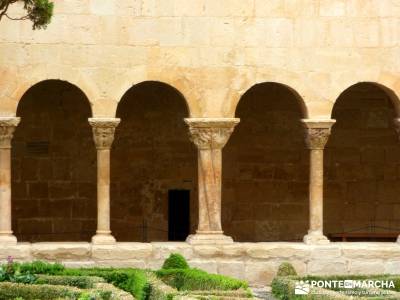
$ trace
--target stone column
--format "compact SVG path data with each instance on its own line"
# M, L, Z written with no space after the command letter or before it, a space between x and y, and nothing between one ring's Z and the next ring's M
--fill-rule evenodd
M323 152L335 120L321 120L303 119L302 121L306 131L305 137L307 146L310 150L310 164L309 187L309 227L308 234L303 238L305 244L326 244L330 242L323 234L323 156Z
M111 244L115 243L115 238L111 235L110 224L110 150L114 137L115 129L121 121L117 118L90 118L89 122L92 127L93 134L97 152L97 228L96 235L92 237L92 244Z
M11 202L11 142L16 126L20 123L20 118L14 117L0 117L0 244L16 244L17 240L12 231Z
M222 161L222 149L227 142L236 125L239 123L239 119L233 118L188 118L184 120L189 126L190 137L198 149L198 186L199 208L199 219L198 228L196 234L188 236L187 242L193 244L216 244L233 243L232 238L224 235L222 230L221 221L221 183Z

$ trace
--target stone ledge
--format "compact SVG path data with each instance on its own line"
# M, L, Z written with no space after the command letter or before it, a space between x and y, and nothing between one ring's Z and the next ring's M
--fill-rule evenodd
M153 252L153 248L151 244L147 243L117 243L113 245L92 245L92 258L96 260L122 260L141 259L146 258L151 256Z
M91 245L88 243L81 242L83 243L76 242L78 243L35 243L31 244L31 255L33 259L37 259L54 260L58 261L71 259L74 260L90 260Z

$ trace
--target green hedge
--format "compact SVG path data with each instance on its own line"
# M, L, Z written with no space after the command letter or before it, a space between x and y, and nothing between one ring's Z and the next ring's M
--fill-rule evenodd
M183 290L187 291L200 290L236 290L242 288L247 289L248 285L247 282L225 276L221 275L214 274L210 274L204 271L197 269L172 269L166 270L162 269L158 271L155 274L167 284L181 291Z
M103 278L108 282L121 289L134 295L136 299L141 300L145 300L149 292L150 287L144 270L134 269L124 269L102 268L94 268L90 269L66 269L59 275L86 276L95 276Z
M105 282L104 278L93 276L70 276L66 275L62 276L58 275L59 276L51 275L38 275L35 284L45 284L56 285L71 286L76 287L82 289L89 289L94 288L95 283Z
M25 284L6 282L2 282L0 285L0 299L3 300L10 299L14 299L20 297L26 300L32 300L36 299L47 300L52 300L60 298L78 299L82 293L79 289L72 287L59 286L45 285L41 285Z
M172 253L164 262L162 268L163 269L189 269L189 266L186 260L181 254L177 253Z
M34 261L36 262L22 264L14 263L15 267L18 268L21 274L30 274L74 276L94 276L103 278L108 282L121 289L132 294L137 300L145 300L149 292L150 287L144 270L134 269L95 268L85 269L87 268L73 269L66 268L62 265L57 263L53 264L40 261Z

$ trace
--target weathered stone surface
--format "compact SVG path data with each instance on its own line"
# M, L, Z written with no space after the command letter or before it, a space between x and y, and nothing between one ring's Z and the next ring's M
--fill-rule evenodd
M195 260L191 260L188 262L191 267L196 268L202 269L210 273L218 274L218 266L217 261L213 260L201 259L203 260L197 259Z
M153 247L153 258L157 260L161 260L165 259L172 253L179 253L182 255L187 259L191 259L193 256L193 250L192 246L191 246L186 243L176 242L152 242L151 244Z
M245 269L245 278L250 284L255 285L263 285L270 284L275 275L277 271L279 266L279 262L273 262L246 262Z
M394 261L389 261L384 264L384 273L387 274L397 274L399 273L400 265L400 260L392 260Z
M384 261L377 259L379 260L353 260L349 262L349 272L353 274L383 274L385 270L385 266L383 262Z
M67 260L75 260L73 261L82 260L86 260L90 259L90 253L91 247L89 243L36 243L31 245L31 252L32 258L37 259L52 260L56 261Z
M362 244L342 244L342 252L344 257L354 259L360 258L367 259L400 259L400 250L397 244L387 243L364 243Z
M1 247L0 256L0 260L5 260L10 256L17 260L26 260L30 259L31 251L31 244L27 243L19 243L15 245L2 245Z
M254 244L249 244L247 251L248 255L253 258L265 259L270 258L285 258L302 257L306 257L309 253L309 248L301 244L283 243L258 243Z
M348 270L347 269L347 262L343 259L326 260L320 259L314 259L316 260L312 260L307 263L307 273L309 274L322 275L326 275L330 274L334 275L339 274L347 274Z
M245 271L244 273L245 267L245 262L241 261L231 260L224 260L222 261L218 261L217 264L217 273L229 276L240 279L245 279Z
M204 245L202 246L195 246L193 247L194 253L200 256L205 257L212 257L221 256L223 252L222 253L222 249L220 246Z
M118 243L114 245L92 245L92 258L94 259L103 261L108 260L121 260L121 261L125 260L146 258L151 256L153 252L153 248L151 244L147 243Z

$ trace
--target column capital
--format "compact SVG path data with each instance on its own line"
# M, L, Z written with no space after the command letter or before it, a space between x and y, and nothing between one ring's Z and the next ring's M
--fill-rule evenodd
M17 127L20 122L20 118L18 117L0 117L0 148L4 149L11 148L11 140L16 127Z
M240 119L236 118L187 118L183 120L189 127L190 138L196 146L200 149L222 149L227 142L236 125L239 123Z
M120 118L89 118L89 123L92 127L93 135L96 147L98 150L103 149L110 149L114 139L115 128L120 124Z
M314 119L300 119L306 131L305 134L305 138L308 149L324 149L325 146L328 140L329 136L331 132L331 128L336 121L332 119L326 119L322 120Z

